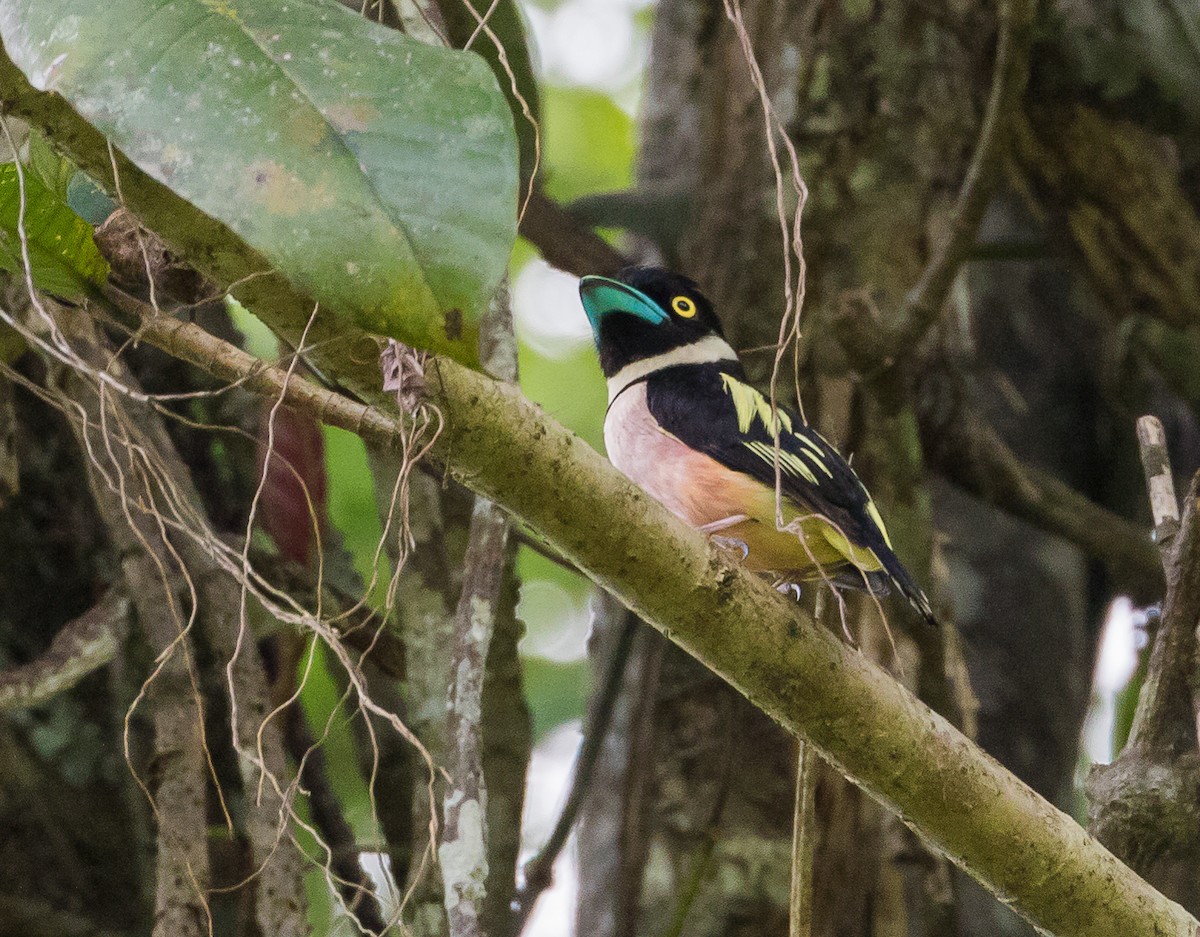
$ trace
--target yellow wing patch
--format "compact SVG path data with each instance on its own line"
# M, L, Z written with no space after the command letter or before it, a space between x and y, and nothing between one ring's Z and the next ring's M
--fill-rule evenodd
M820 449L809 439L805 435L798 433L791 434L801 443L803 450L803 454L818 468L826 474L829 478L833 479L833 473L825 464L823 455Z
M739 432L747 433L756 418L772 436L777 436L781 427L788 432L792 432L792 423L789 415L782 410L777 409L773 414L770 403L761 393L751 386L725 373L721 373L722 384L726 392L732 399L738 421Z
M770 436L777 439L781 431L786 432L799 442L802 450L801 455L832 480L834 474L825 463L821 449L803 434L794 432L792 420L786 412L777 408L773 414L769 400L756 389L723 372L721 376L724 389L733 402L740 432L747 433L756 419L764 427ZM818 480L799 455L780 450L779 460L783 469L794 476L803 477L815 485ZM744 444L773 466L775 462L775 448L758 442ZM761 449L765 449L771 454L765 455Z
M744 441L743 445L764 462L773 467L778 463L781 473L802 479L815 486L819 485L814 468L832 479L834 474L827 464L822 450L805 432L814 432L806 427L804 432L794 432L791 417L780 408L774 411L766 397L751 386L726 373L721 373L723 388L733 402L740 434L748 433L755 421L759 422L773 439L778 440L780 432L786 432L800 444L800 452L792 452L758 440ZM862 570L872 572L882 569L883 565L873 550L852 544L846 536L824 517L814 516L805 526L814 526L833 553ZM867 501L865 509L870 520L878 529L888 547L892 545L881 515L864 486Z
M818 485L816 476L803 460L797 455L781 448L777 450L773 445L758 441L743 442L743 445L765 462L774 467L777 455L781 471L790 475L803 478L813 485Z
M881 516L873 500L868 493L868 497L866 510L870 518L877 527L889 549L893 547L888 533Z

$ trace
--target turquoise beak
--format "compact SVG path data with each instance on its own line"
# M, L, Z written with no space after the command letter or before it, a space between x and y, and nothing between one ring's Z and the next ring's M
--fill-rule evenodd
M598 342L600 331L600 324L605 316L615 313L626 313L637 317L653 325L660 324L668 319L668 315L656 303L643 293L619 281L600 276L591 275L581 278L579 290L583 306Z

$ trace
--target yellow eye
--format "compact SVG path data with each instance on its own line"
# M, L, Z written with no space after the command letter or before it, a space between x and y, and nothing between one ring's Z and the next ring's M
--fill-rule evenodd
M685 296L680 295L672 298L672 307L675 313L684 318L691 318L696 315L697 309L695 302L691 299Z

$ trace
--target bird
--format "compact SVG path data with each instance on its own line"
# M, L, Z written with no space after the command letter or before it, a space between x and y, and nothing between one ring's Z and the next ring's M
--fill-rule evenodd
M625 267L613 277L590 275L580 278L579 294L592 331L609 394L603 433L609 460L623 473L682 520L720 544L741 551L743 566L775 579L779 588L798 592L801 583L821 581L883 595L893 583L929 625L939 624L927 597L894 552L883 518L863 482L837 450L795 412L773 404L751 384L710 302L693 280L660 267Z

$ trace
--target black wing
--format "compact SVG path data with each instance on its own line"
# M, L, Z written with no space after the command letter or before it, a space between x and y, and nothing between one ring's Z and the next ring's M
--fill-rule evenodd
M935 622L928 600L892 551L883 521L867 490L844 458L822 437L795 414L779 406L773 413L768 400L743 380L739 369L724 363L675 366L653 374L647 382L647 405L658 424L686 445L708 455L725 466L754 478L770 488L775 488L777 457L782 494L795 503L825 517L857 546L871 549L895 583L928 622Z

